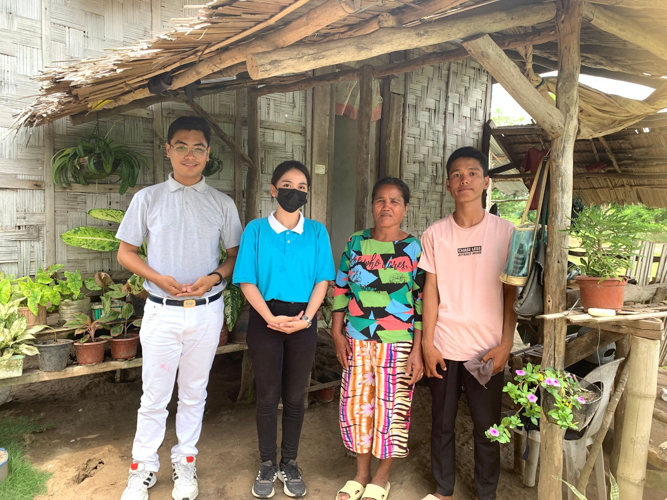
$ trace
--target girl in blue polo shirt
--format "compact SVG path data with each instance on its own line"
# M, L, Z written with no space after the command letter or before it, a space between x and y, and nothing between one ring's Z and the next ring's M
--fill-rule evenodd
M258 498L271 498L274 494L274 481L278 476L284 484L284 493L292 498L305 496L306 488L296 461L304 414L305 390L315 358L317 322L315 317L327 291L328 281L334 279L335 273L329 237L324 225L319 222L305 218L299 209L306 203L311 181L309 172L301 162L287 160L276 167L271 180L271 195L278 200L278 208L268 217L254 220L248 223L242 237L232 281L240 286L251 307L247 335L247 343L255 374L257 398L256 419L261 465L251 493ZM283 404L281 462L277 464L277 411L281 396Z

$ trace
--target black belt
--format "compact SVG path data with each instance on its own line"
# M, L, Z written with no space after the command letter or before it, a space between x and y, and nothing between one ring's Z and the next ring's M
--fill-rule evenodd
M175 306L187 308L191 308L213 302L219 299L222 295L222 291L218 292L218 293L207 298L193 299L182 300L170 299L165 299L148 294L148 300L161 304L171 306Z

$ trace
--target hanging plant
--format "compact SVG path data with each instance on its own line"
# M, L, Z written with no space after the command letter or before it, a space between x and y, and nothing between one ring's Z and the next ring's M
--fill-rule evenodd
M63 188L71 188L72 182L87 186L92 181L117 175L120 183L119 194L124 194L128 188L135 186L142 164L148 169L148 163L145 157L130 150L126 145L115 142L110 138L93 134L85 138L79 139L77 146L63 149L57 152L52 159L52 181Z
M219 172L223 167L223 162L215 153L211 152L209 154L209 158L202 173L206 177L211 176Z

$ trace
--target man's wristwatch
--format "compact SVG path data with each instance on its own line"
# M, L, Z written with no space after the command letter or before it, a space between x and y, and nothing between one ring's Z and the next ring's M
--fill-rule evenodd
M308 316L304 315L301 318L301 320L305 320L307 323L307 328L310 328L312 324L312 321Z
M216 271L214 271L210 273L209 272L208 276L217 275L219 278L219 280L213 285L216 286L221 284L223 280L223 276L218 272Z

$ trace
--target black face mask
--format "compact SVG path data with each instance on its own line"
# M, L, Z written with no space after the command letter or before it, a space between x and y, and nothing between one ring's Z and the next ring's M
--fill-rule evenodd
M307 203L307 193L296 189L278 188L277 200L280 206L286 211L290 213L294 212Z

